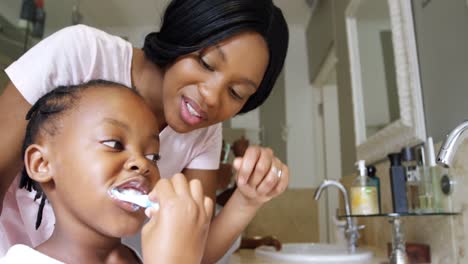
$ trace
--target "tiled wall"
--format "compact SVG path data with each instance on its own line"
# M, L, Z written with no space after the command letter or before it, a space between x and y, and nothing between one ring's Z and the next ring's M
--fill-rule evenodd
M403 218L406 241L426 244L430 246L431 251L432 263L445 263L449 264L460 263L468 263L468 241L466 238L468 235L468 194L468 153L468 141L460 146L455 156L455 161L452 168L448 172L456 182L456 186L455 191L452 195L454 204L454 210L462 213L457 216L431 216L409 217ZM362 236L360 241L361 245L368 245L373 247L377 247L380 251L386 251L387 243L392 241L392 227L387 218L384 217L380 218L358 219L359 223L367 226L361 233ZM389 174L389 162L377 163L377 174L381 181L382 208L384 212L392 212L392 207ZM346 186L350 185L354 177L344 177L343 182Z
M260 209L255 217L245 231L244 236L248 237L273 235L283 243L294 242L319 242L318 206L313 197L314 193L314 189L288 189L285 193L275 198L267 203Z

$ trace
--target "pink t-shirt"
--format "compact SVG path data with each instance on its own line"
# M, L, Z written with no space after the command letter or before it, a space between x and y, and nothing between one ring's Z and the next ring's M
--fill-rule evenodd
M45 264L64 264L64 263L48 256L28 246L19 244L11 247L3 258L0 258L0 264L19 264L24 263Z
M58 85L79 84L94 79L105 79L131 86L131 61L133 52L131 44L119 37L110 35L97 29L82 25L78 25L63 29L41 41L5 70L10 79L28 102L32 104L43 95ZM168 178L186 168L211 170L218 169L222 138L221 134L222 130L221 123L212 126L181 134L168 127L160 131L160 148L161 160L157 163L162 177ZM4 255L10 246L19 243L34 247L46 240L52 232L55 220L51 207L46 203L42 222L39 229L35 231L35 223L40 200L34 201L34 194L22 189L18 189L19 174L6 194L0 219L0 256Z

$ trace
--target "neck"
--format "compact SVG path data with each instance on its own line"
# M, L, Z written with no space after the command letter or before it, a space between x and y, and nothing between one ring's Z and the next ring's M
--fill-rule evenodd
M141 49L134 48L133 52L131 76L132 76L132 84L145 100L157 118L160 131L166 126L163 104L162 92L163 86L164 70L149 60Z

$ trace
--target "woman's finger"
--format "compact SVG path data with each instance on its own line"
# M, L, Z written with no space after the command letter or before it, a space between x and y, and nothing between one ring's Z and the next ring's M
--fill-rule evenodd
M238 169L238 184L242 185L247 183L249 180L257 162L260 156L260 147L256 146L250 146L246 151L242 159L242 163L241 163L239 168Z
M280 176L279 181L275 188L269 193L267 195L272 197L278 195L282 193L287 189L289 182L289 170L288 166L284 164L282 167L281 174L281 178Z
M268 173L263 179L257 188L257 192L261 195L264 196L268 194L273 190L275 190L276 186L280 183L283 172L283 164L278 160L280 159L275 158L275 160L272 164Z
M260 151L260 155L255 165L254 171L253 172L249 179L248 184L254 188L258 188L258 186L269 173L270 169L271 171L272 163L274 158L273 151L269 148L261 148Z

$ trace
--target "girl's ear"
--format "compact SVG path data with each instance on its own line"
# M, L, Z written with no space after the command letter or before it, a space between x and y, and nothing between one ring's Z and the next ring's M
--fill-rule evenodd
M52 179L52 172L47 153L47 147L36 144L32 144L26 149L24 158L25 168L30 178L34 180L39 183L46 183Z

